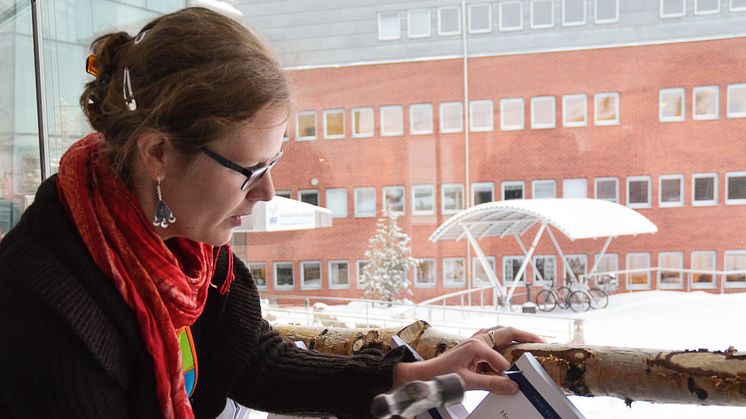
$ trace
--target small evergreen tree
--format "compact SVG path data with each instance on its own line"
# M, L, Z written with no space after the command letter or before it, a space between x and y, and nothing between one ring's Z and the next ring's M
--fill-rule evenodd
M369 262L362 270L362 281L366 298L377 299L391 301L398 299L403 290L412 295L407 277L408 268L417 266L416 260L411 257L410 237L397 226L397 217L388 207L384 212L384 217L378 220L375 234L369 241L369 249L364 253Z

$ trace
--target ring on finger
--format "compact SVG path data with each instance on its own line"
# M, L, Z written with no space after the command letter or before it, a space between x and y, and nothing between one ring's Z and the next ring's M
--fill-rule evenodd
M494 348L496 343L495 338L495 330L492 330L488 332L488 335L491 341L491 345L493 349Z

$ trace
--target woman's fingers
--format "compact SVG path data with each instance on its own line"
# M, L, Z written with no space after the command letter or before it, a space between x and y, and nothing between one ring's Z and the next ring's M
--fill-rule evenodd
M506 327L495 330L494 335L496 347L507 345L513 342L534 343L542 343L545 341L540 337L532 333L511 327ZM488 345L491 340L488 335Z
M486 390L494 393L503 394L513 394L517 392L518 388L517 384L505 376L499 375L482 374L470 372L467 372L461 375L465 382L467 390Z

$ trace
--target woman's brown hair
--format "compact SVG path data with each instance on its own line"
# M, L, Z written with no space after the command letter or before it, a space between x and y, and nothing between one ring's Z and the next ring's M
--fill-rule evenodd
M87 83L80 99L81 105L93 128L105 135L104 150L111 156L114 169L126 181L130 181L130 163L135 151L137 136L149 130L154 130L168 135L179 149L189 152L220 137L227 130L251 118L265 107L290 105L290 93L285 75L268 49L252 32L234 20L205 8L188 8L155 19L146 25L135 38L125 32L111 33L97 38L90 46L96 57L96 79ZM124 93L124 68L128 69L136 110L129 110Z

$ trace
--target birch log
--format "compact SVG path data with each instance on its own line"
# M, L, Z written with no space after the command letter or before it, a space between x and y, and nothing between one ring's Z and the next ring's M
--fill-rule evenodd
M595 346L576 346L556 344L515 344L500 350L510 363L526 352L531 352L559 385L569 394L583 396L609 396L623 399L629 404L634 401L648 401L662 403L685 403L689 404L746 406L746 353L739 353L733 348L713 352L703 349L678 351ZM398 335L426 359L437 356L462 341L463 337L438 332L422 320L405 327L360 329L330 328L274 325L280 334L293 341L303 340L309 348L323 352L350 355L367 348L377 348L388 352L392 335Z

